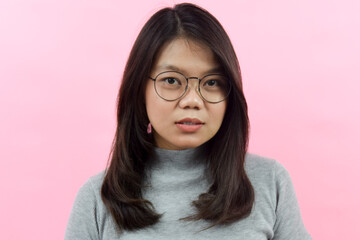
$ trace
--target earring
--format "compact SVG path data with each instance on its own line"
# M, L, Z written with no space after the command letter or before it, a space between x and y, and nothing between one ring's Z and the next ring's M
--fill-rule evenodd
M150 134L151 134L152 130L152 126L150 122L147 127L147 133Z

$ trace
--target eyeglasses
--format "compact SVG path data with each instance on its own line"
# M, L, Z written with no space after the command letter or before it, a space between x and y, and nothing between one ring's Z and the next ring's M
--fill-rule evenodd
M198 79L198 85L197 90L202 99L210 103L218 103L225 100L228 96L230 92L231 88L229 80L224 75L220 74L213 74L207 75L201 78L195 77L187 77L180 72L172 71L167 71L159 73L155 78L148 77L154 81L154 86L155 90L159 97L167 101L174 101L184 96L188 89L188 85L189 79Z

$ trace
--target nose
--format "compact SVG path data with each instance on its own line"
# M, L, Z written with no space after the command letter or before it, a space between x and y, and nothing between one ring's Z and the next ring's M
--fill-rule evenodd
M182 108L200 109L204 106L204 102L200 95L199 90L198 92L199 85L198 87L199 81L199 79L194 77L195 78L189 78L188 81L188 86L186 91L184 95L180 100L179 102L179 106Z

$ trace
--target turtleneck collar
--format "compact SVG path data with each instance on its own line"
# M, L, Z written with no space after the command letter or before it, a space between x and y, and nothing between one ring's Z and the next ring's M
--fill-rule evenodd
M200 146L199 147L182 150L171 150L158 148L154 148L154 153L153 151L152 159L153 167L158 168L165 168L172 169L170 168L183 169L187 169L192 168L199 165L204 165L203 148L204 147Z
M170 150L158 148L154 148L153 151L149 157L149 164L146 170L146 174L145 185L150 187L150 192L146 191L146 194L152 194L151 191L168 191L170 192L175 190L180 191L185 191L184 188L201 188L201 191L206 191L209 184L209 179L207 173L206 161L205 161L203 148L199 146L200 147L183 150Z

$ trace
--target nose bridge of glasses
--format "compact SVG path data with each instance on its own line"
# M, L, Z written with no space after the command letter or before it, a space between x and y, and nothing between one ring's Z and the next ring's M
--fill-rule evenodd
M195 81L193 81L194 83L192 84L195 84L195 89L198 89L199 88L200 80L202 80L198 77L188 77L186 78L188 87L186 88L190 88L190 84L191 85L189 80L193 79ZM197 82L197 86L196 84Z
M201 79L198 77L186 77L187 83L186 88L184 90L183 97L190 96L198 96L195 98L199 98L204 99L201 93L200 88L200 83ZM194 90L194 93L191 93L192 89ZM190 83L191 81L190 81L191 79L193 83ZM196 95L193 95L194 94Z

